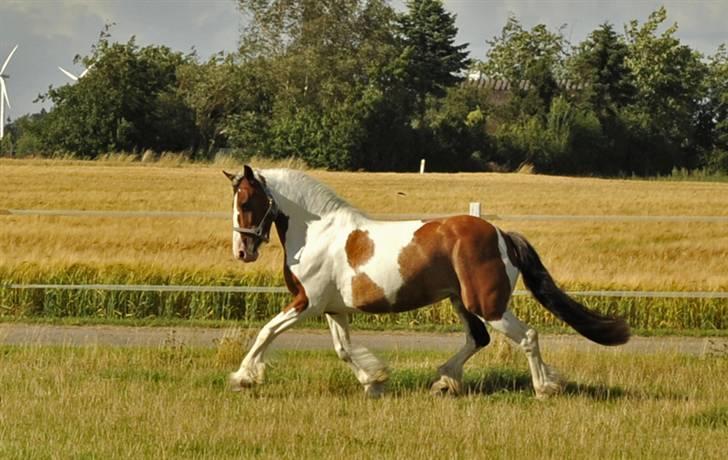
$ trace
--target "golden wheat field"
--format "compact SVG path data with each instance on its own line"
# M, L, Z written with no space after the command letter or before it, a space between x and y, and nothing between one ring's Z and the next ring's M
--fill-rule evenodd
M373 214L404 213L411 214L466 213L469 201L482 202L483 214L646 215L695 215L728 216L728 183L591 179L519 174L413 174L330 172L312 170L308 172L357 207ZM170 272L233 276L237 273L279 272L282 255L279 243L274 241L255 265L244 265L231 261L229 220L203 217L170 218L1 216L0 221L0 268L5 272L55 271L80 264L103 271L121 267L142 277L144 273ZM657 222L519 221L495 220L500 227L521 232L531 240L558 281L567 286L632 289L728 290L728 226L724 223L680 222ZM147 164L118 161L92 162L60 160L0 160L0 209L48 209L229 212L230 190L221 168L237 169L235 164Z

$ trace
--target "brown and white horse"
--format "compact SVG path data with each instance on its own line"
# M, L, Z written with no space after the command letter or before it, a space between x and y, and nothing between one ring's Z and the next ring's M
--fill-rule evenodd
M460 393L464 362L491 340L485 324L502 333L523 349L526 354L536 395L542 398L562 390L562 381L556 372L541 359L536 331L527 327L507 309L519 272L523 276L525 285L542 305L588 339L603 345L621 345L629 339L630 331L624 320L603 316L587 309L559 289L543 265L535 250L522 235L505 232L479 218L464 215L429 221L380 221L371 219L344 201L328 188L301 172L280 169L255 171L246 165L239 176L225 172L233 186L233 256L245 262L256 261L261 244L268 241L271 228L275 224L284 250L284 278L294 300L263 327L238 370L229 377L232 389L237 390L263 382L265 351L276 336L305 318L325 314L331 331L336 352L352 369L368 395L379 396L388 377L387 367L365 348L350 344L348 315L355 313L396 313L422 307L449 298L467 330L465 346L438 369L440 377L432 386L433 393Z

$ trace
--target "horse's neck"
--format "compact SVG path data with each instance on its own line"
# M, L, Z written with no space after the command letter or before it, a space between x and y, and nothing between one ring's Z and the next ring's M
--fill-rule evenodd
M295 204L284 198L279 200L279 206L284 218L276 222L277 230L281 238L281 243L284 247L286 263L288 266L300 263L299 257L303 252L304 248L317 241L321 242L320 237L328 238L325 235L315 235L311 233L320 233L324 229L331 229L333 225L338 228L351 225L357 226L367 219L364 215L351 208L346 207L326 212L321 215L315 214L304 208Z
M307 241L312 238L311 232L320 232L329 225L350 225L367 219L365 215L347 203L325 187L307 176L283 170L265 170L260 173L268 180L269 189L280 210L287 218L282 242L285 247L288 261L293 262L292 258L301 253L302 249L313 241ZM279 233L284 229L277 225Z

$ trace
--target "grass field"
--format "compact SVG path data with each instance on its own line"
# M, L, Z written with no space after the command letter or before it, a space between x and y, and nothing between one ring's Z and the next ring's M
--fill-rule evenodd
M235 341L221 343L216 350L190 348L171 337L162 347L148 348L2 346L0 353L0 458L434 458L724 458L728 449L728 396L725 390L728 361L726 350L711 350L701 358L676 354L633 355L609 351L588 354L573 348L545 354L545 359L562 370L569 380L565 394L543 402L534 399L524 358L499 341L477 355L466 367L465 383L469 394L458 398L434 398L427 392L437 367L449 353L401 352L384 354L393 369L388 396L377 401L366 400L357 381L332 352L281 352L273 355L267 384L241 393L230 393L225 386L226 372L237 365L241 349Z
M20 282L182 284L279 284L282 252L277 240L263 250L262 259L250 266L231 261L229 220L197 218L117 218L0 216L0 278ZM382 174L309 171L357 207L371 213L437 213L466 212L468 201L480 201L487 214L648 215L728 215L728 182L612 180L513 174ZM532 222L496 221L501 228L523 232L537 248L556 279L568 289L728 290L728 232L724 223L668 222ZM231 190L218 165L180 164L146 164L118 161L0 160L0 208L197 211L229 211ZM150 294L122 297L106 294L51 293L49 299L41 301L30 294L0 292L0 304L9 315L72 314L60 308L75 299L81 314L151 316L166 315L182 307L181 317L193 310L195 318L223 317L235 302L271 307L261 298L166 296L161 301ZM728 307L724 300L701 306L721 317ZM670 309L684 309L690 306L686 301L668 303ZM622 302L620 310L636 308Z

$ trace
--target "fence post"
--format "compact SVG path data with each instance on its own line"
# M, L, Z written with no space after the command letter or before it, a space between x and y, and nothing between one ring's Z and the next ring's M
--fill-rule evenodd
M479 218L481 215L481 206L480 202L470 202L469 205L469 215L474 216Z
M425 159L421 159L420 166L420 174L424 174L425 170Z

